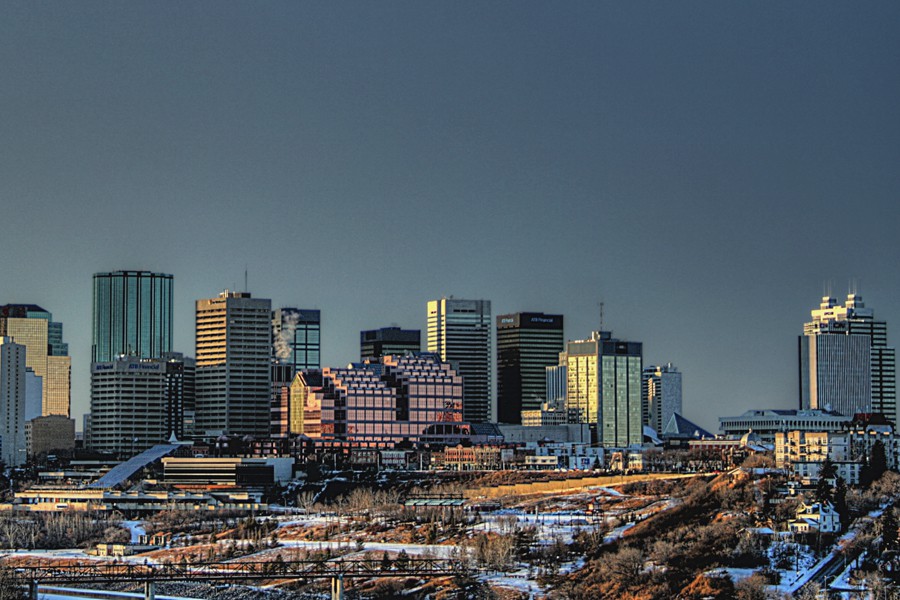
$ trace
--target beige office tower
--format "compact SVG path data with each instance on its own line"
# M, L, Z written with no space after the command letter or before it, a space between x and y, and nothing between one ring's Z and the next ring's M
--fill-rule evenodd
M26 346L26 363L43 382L42 401L42 416L57 415L70 416L70 393L71 359L68 355L68 347L62 340L62 324L52 321L52 314L37 305L10 304L0 307L0 336L12 337L16 343Z
M271 301L267 299L254 299L249 293L225 291L216 298L196 300L196 431L198 436L241 435L268 436L270 421L272 329L271 324Z

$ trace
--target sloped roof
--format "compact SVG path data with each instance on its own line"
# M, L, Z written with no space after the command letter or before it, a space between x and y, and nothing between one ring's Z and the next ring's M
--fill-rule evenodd
M93 488L112 488L124 482L141 469L151 464L172 453L182 446L181 444L161 444L153 447L114 467L98 480L87 487Z
M716 436L677 413L673 413L673 415L663 430L663 437L671 437L697 439L714 439Z

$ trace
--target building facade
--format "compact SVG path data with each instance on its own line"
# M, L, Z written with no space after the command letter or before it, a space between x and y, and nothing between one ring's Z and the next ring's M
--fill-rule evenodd
M521 423L521 412L539 410L543 402L547 400L547 367L558 364L558 357L564 346L563 316L540 313L517 313L496 316L497 334L497 416L499 422L515 424Z
M831 432L839 432L846 429L852 421L852 416L846 416L834 411L781 409L752 409L738 416L724 417L719 417L719 428L721 433L730 438L739 438L751 431L758 436L762 442L773 443L778 432L791 431L816 432L820 431Z
M682 375L670 362L667 365L651 366L643 369L642 378L642 395L644 399L643 414L644 423L653 428L660 435L675 413L682 414Z
M196 425L197 435L208 437L230 434L235 435L268 436L270 426L272 387L271 379L272 327L271 300L252 298L251 293L225 291L216 298L196 300Z
M389 355L404 355L408 353L414 354L421 352L421 330L404 330L397 327L386 327L375 330L361 331L360 336L360 360L374 359Z
M566 365L567 381L566 409L577 415L578 422L591 425L592 435L596 442L606 447L624 447L635 444L641 444L643 439L641 379L642 371L642 343L614 339L610 332L593 332L591 339L567 342L565 352L560 354L560 364Z
M319 310L284 307L272 311L272 357L278 364L289 365L295 372L306 369L321 369L321 314Z
M323 442L365 447L392 447L397 443L455 445L468 436L468 427L463 421L463 380L450 365L432 354L399 356L391 355L342 368L325 368L320 371L300 372L297 377L297 409L303 412L298 421L302 433Z
M167 358L142 360L128 356L121 356L115 361L91 363L91 398L89 446L92 450L127 456L131 456L168 440L171 436L184 437L185 388L190 389L191 360L171 355Z
M875 321L872 309L865 307L861 296L851 293L843 305L838 304L834 298L825 296L818 309L811 311L812 320L804 325L804 333L799 339L800 402L802 409L817 409L834 410L848 416L858 413L882 413L892 422L896 422L897 414L895 349L887 345L887 326L885 321Z
M54 452L65 451L69 452L75 449L75 420L61 415L47 415L26 421L25 428L26 448L28 457L32 459Z
M10 337L3 335L0 339L0 458L6 466L20 466L26 462L25 414L26 389L26 347L22 344L17 343Z
M450 363L463 379L463 417L467 422L481 423L495 420L496 410L493 400L493 388L491 362L491 339L492 333L491 302L487 300L467 300L451 298L444 298L427 302L427 351L438 355L444 361Z
M93 299L92 362L107 362L115 360L117 356L126 355L142 359L159 358L165 353L172 351L173 276L169 274L124 270L112 272L96 273L93 277Z
M68 355L68 345L62 342L63 323L53 322L51 313L36 305L22 304L11 304L0 307L0 336L8 336L26 347L26 365L41 379L42 391L42 415L54 414L68 416L70 412L71 359Z

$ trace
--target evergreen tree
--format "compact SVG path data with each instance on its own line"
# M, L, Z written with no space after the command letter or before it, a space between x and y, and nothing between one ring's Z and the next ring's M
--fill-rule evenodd
M832 503L834 491L830 481L836 477L836 468L831 459L827 457L820 467L815 493L815 497L816 501L823 503L827 501Z
M835 509L838 513L840 517L841 527L843 531L850 523L849 507L847 501L847 493L848 489L845 481L842 477L838 477L834 489L832 501Z
M884 511L879 521L882 539L882 552L896 551L898 548L898 538L900 538L898 534L898 522L893 509L889 508Z
M870 452L869 465L871 473L871 481L878 481L884 473L888 470L885 448L881 441L875 441L873 444Z

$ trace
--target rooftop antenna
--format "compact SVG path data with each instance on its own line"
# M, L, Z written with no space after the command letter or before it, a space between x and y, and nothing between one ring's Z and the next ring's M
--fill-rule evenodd
M245 263L244 283L244 290L245 292L249 292L248 285L248 269Z
M849 285L850 289L849 288L849 293L853 295L857 295L858 293L858 279L854 277L850 281Z
M600 331L602 332L603 331L604 321L604 303L602 300L598 302L599 310Z

